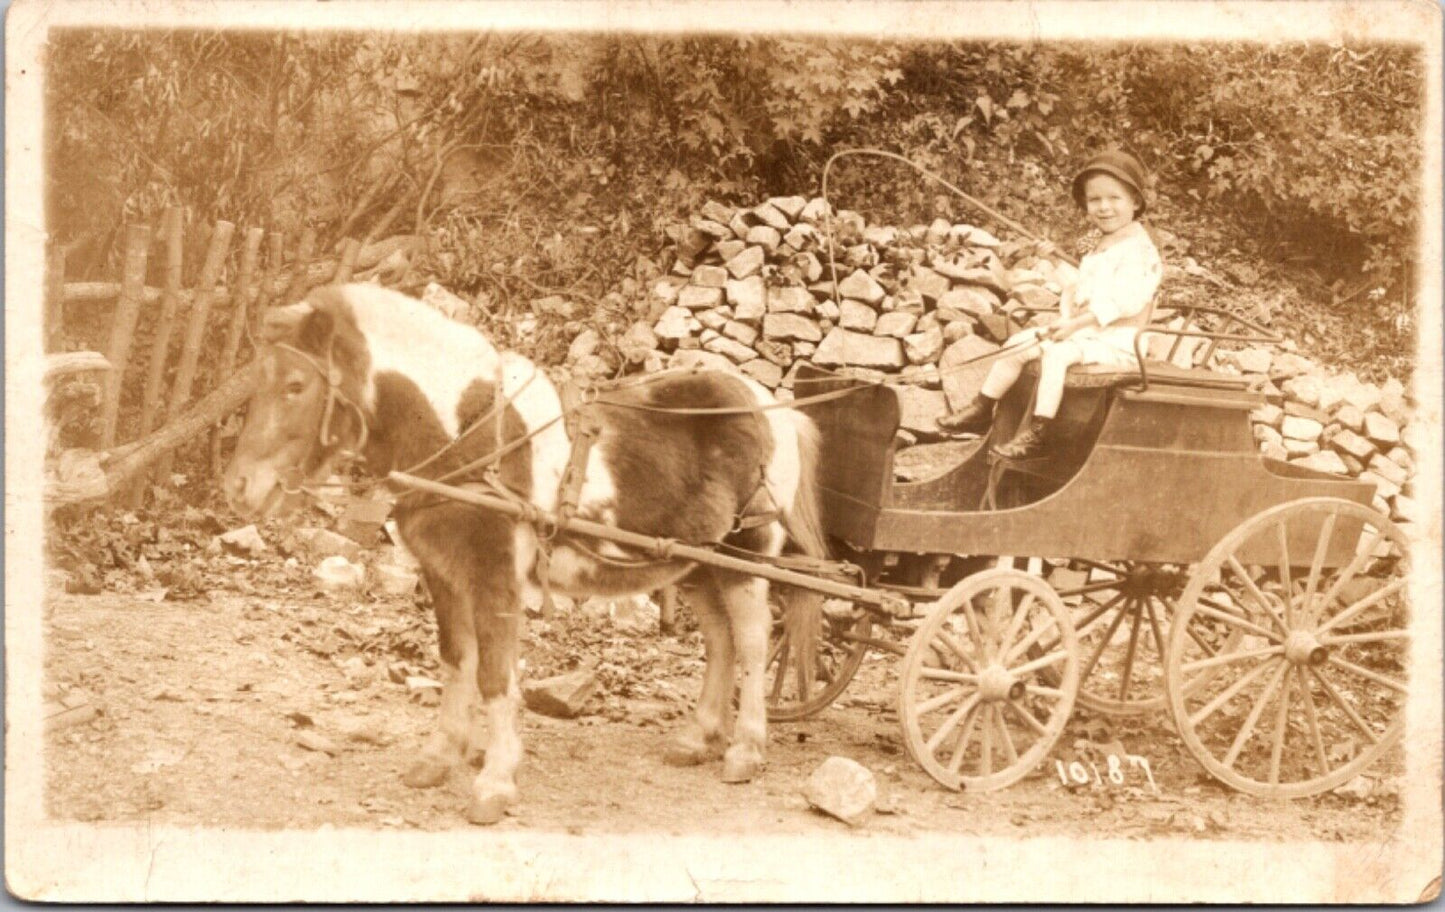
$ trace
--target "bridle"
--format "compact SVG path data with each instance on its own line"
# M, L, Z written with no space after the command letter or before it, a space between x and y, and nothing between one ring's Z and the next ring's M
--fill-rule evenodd
M325 364L309 353L289 344L279 342L271 343L277 348L297 355L318 372L326 382L327 388L321 423L318 430L318 441L324 449L333 449L341 443L341 435L333 434L331 426L338 402L355 413L359 427L358 439L351 447L342 451L343 458L350 460L360 457L370 436L366 413L363 407L342 390L342 374L334 359L335 338L333 334L327 345Z

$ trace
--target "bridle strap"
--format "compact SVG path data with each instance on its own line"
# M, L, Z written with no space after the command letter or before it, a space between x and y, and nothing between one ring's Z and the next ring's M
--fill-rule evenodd
M355 456L359 456L364 450L369 438L369 428L366 413L362 407L341 390L341 373L334 360L334 334L327 344L326 361L324 365L311 354L289 344L280 342L272 343L276 348L288 351L300 357L317 371L327 383L327 397L323 407L322 419L318 431L318 439L323 448L336 447L342 440L331 433L331 425L338 400L356 414L359 426L358 439L349 451Z

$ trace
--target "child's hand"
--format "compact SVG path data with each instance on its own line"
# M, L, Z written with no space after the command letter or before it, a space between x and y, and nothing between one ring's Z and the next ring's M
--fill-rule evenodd
M1046 239L1039 242L1037 249L1038 255L1045 258L1053 259L1059 257L1059 251L1055 244Z

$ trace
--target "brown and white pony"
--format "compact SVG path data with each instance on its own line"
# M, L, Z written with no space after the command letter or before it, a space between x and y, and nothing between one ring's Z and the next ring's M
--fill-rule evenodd
M499 352L477 329L455 322L415 299L374 285L317 288L305 301L267 314L260 382L222 484L230 505L245 517L286 513L299 503L298 486L325 478L341 452L358 448L369 471L378 475L415 466L453 444L417 474L438 478L507 443L531 437L501 458L500 478L517 495L545 511L555 510L572 448L557 390L539 368L521 355ZM595 409L601 431L589 453L575 515L645 534L692 543L724 542L775 556L789 539L806 554L823 555L813 479L817 433L807 416L788 408L720 414L671 414L647 409L751 409L774 402L768 391L748 378L726 372L672 372L646 383L605 393ZM444 678L439 724L403 778L412 787L438 786L467 753L471 712L479 689L488 724L484 766L473 782L469 818L475 823L494 823L516 799L515 774L523 753L519 735L518 640L524 594L538 586L538 537L531 524L430 494L401 496L394 513L404 544L417 558L436 609ZM764 670L771 622L765 581L676 560L647 561L607 543L575 540L563 534L551 543L547 572L552 589L574 596L646 592L692 577L707 664L697 710L676 737L666 760L692 765L722 756L725 781L746 782L761 770L766 736ZM762 514L761 524L739 523L745 514ZM732 718L734 687L739 688L736 724ZM450 483L476 482L478 472Z

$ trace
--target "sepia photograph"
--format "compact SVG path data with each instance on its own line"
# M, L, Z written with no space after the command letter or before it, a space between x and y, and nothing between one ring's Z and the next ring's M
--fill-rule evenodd
M12 897L45 902L1418 903L1438 898L1442 865L1441 9L1419 0L995 0L230 2L16 0L6 17L5 332L5 878Z

